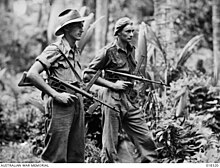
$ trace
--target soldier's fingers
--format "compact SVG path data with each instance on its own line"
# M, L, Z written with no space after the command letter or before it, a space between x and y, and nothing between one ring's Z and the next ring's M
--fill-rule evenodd
M72 104L73 103L75 98L74 99L71 95L67 100L67 104Z
M78 97L77 96L70 94L70 96L73 100L76 99L77 101Z
M75 101L71 98L69 99L68 99L67 103L70 104L71 104Z
M125 90L127 87L127 85L125 84L121 87Z
M128 85L132 84L132 83L128 81L124 81L124 83Z

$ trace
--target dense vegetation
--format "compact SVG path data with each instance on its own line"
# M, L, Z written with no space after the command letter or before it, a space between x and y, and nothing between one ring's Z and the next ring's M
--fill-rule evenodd
M153 89L141 90L142 83L137 83L137 88L139 88L139 101L145 115L149 128L152 133L158 148L159 158L159 162L179 162L183 163L216 162L220 161L219 157L220 147L219 143L220 139L220 104L219 89L212 86L212 81L210 69L202 70L198 67L197 70L188 69L187 65L181 65L181 68L173 71L176 80L171 80L170 87L159 87L154 85ZM17 85L23 71L28 69L33 62L35 57L40 53L47 43L46 34L47 8L49 4L45 3L41 4L29 1L27 15L21 17L17 16L12 12L1 12L1 18L0 27L1 31L0 42L0 90L1 94L0 99L0 137L1 153L0 162L43 162L39 157L43 149L44 129L44 110L41 105L40 93L37 89L30 87L18 88ZM188 10L178 9L181 11L175 23L179 33L179 38L178 40L179 48L183 48L190 39L196 35L204 34L204 42L198 47L204 47L212 49L211 5L209 1L191 0ZM86 113L86 155L85 162L89 163L94 162L100 163L101 137L101 117L100 106L92 113ZM123 9L124 14L132 17L128 10L134 10L132 7L134 1L123 0L117 1L112 0L110 5L113 18L117 16L117 8ZM124 151L134 152L133 147L129 142L126 135L119 135L121 144L120 149L122 155ZM149 13L145 13L143 7L147 4L143 0L136 4L135 8L140 9L141 13L141 19L147 22ZM94 50L89 43L82 56L92 57L90 50ZM85 112L93 102L89 99L85 99ZM45 14L36 14L39 9ZM126 147L125 143L130 146L129 151ZM129 158L133 161L139 158ZM130 7L127 2L132 2ZM138 17L140 13L135 13ZM112 28L112 23L108 26Z

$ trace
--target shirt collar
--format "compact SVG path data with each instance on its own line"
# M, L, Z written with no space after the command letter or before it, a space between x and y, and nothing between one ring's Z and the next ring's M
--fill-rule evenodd
M63 35L62 40L64 47L68 53L71 49L71 48L68 42L64 36Z
M70 51L71 51L75 53L75 52L79 53L79 49L77 45L76 44L74 48L71 48L71 47L65 37L63 36L61 40L65 49L65 53L68 53L69 55Z
M115 39L115 42L114 40L113 45L115 45L118 51L119 50L126 51L124 49L120 47L117 43L117 39ZM132 52L132 51L134 48L135 47L131 44L129 42L127 46L128 52Z

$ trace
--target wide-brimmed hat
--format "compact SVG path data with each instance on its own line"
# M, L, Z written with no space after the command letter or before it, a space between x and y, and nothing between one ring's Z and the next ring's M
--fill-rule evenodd
M62 28L67 25L71 23L79 22L83 22L86 18L87 17L81 17L81 16L77 10L69 9L67 9L65 10L59 14L58 18L59 24L60 25L56 28L55 33L55 35L58 36L63 34Z

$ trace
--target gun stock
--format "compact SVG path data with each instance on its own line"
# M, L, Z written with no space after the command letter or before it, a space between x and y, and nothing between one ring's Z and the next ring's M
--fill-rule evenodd
M26 70L22 75L22 77L18 84L18 86L22 87L23 86L34 86L28 79L27 77L26 79L27 74Z

